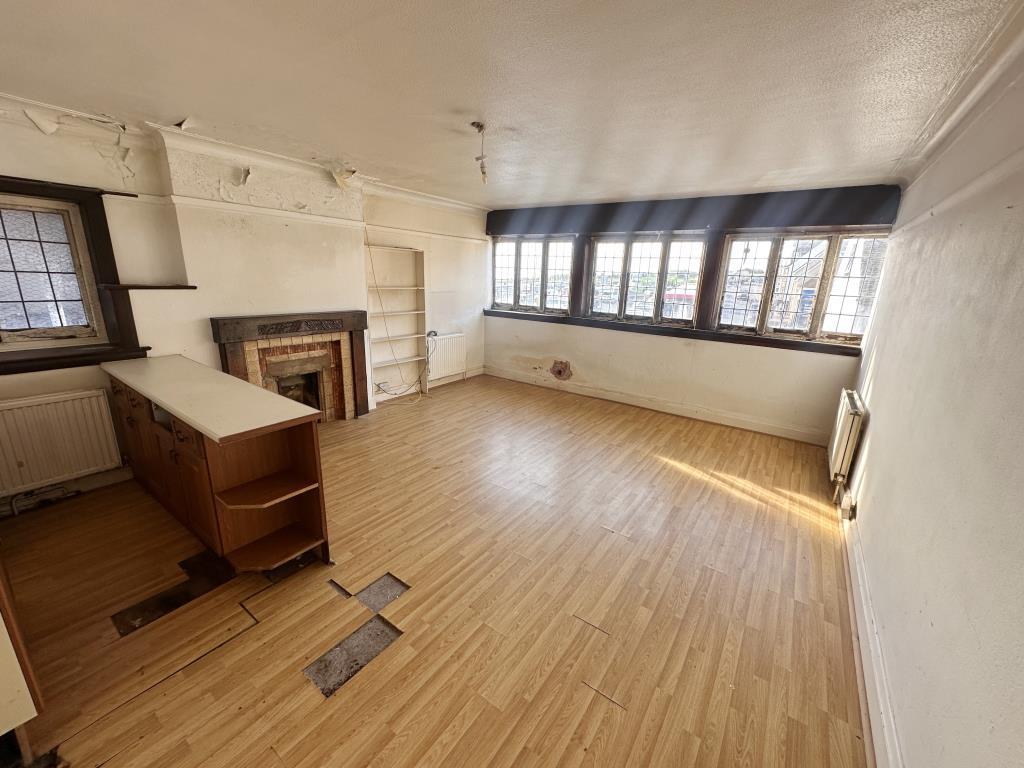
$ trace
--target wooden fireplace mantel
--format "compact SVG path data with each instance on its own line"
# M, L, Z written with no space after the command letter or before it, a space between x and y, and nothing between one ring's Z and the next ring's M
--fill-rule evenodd
M328 312L219 317L211 318L214 341L219 344L297 335L346 331L365 331L368 326L366 310L345 310Z
M354 383L356 416L365 415L369 410L367 382L365 332L368 327L367 312L363 310L341 310L337 311L221 317L211 318L212 335L219 348L222 370L239 378L246 379L245 343L278 338L349 332L351 344L352 378Z

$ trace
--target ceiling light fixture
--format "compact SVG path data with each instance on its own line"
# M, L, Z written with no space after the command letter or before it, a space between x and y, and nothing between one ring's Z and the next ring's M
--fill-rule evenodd
M479 163L479 167L481 175L482 183L486 185L487 181L486 156L484 149L484 138L486 127L484 123L480 121L474 121L469 124L477 131L480 136L480 154L474 158Z

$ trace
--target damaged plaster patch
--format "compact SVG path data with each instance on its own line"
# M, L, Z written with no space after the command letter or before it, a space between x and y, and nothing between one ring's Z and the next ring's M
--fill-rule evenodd
M127 127L125 123L107 115L91 116L68 113L49 114L41 110L30 108L23 108L23 113L44 135L54 135L62 126L76 122L92 124L107 129L114 129L120 134L126 133Z
M321 168L299 167L289 168L286 164L274 161L263 163L256 159L242 163L169 145L166 150L173 194L202 199L243 204L284 211L298 211L337 218L362 219L362 200L360 190L351 184L341 186Z
M337 185L342 188L356 175L357 171L354 169L343 167L328 168Z
M564 381L570 379L573 375L569 361L555 360L551 366L549 371L554 378Z
M131 165L132 155L132 149L121 145L121 134L114 145L95 144L96 152L121 176L122 182L126 184L137 175Z
M40 131L46 135L53 135L59 129L60 125L59 120L37 110L27 108L23 110L24 114Z

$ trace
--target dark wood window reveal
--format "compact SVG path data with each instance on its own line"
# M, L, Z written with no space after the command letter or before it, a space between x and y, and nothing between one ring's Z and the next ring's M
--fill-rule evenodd
M139 345L128 292L108 290L108 286L120 284L103 203L104 190L9 177L0 177L0 375L88 365L114 360L145 357L147 349Z

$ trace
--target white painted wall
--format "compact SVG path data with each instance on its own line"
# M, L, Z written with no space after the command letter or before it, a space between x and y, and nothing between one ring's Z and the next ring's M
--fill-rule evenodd
M219 369L219 353L211 335L209 317L214 316L367 308L361 228L273 215L234 205L211 208L184 202L175 205L180 225L181 241L189 282L198 286L196 291L140 291L133 294L132 303L141 342L153 346L152 355L179 353Z
M820 444L828 440L840 388L853 385L858 365L857 358L727 343L630 333L585 327L490 317L486 319L486 372L490 374ZM568 381L557 381L548 371L555 359L570 361L574 376Z
M993 768L1024 764L1024 540L1020 532L1024 434L1024 353L1020 352L1024 300L1024 56L1011 65L967 121L964 129L908 188L889 249L885 283L868 338L859 386L870 414L864 444L852 483L858 503L857 521L852 525L861 637L868 674L874 736L880 767Z
M371 242L422 248L427 255L430 286L431 326L442 332L459 330L467 334L469 365L479 371L483 364L483 324L481 311L487 301L487 253L483 211L415 195L379 191L366 195L358 185L340 187L328 172L314 165L233 147L172 130L125 133L58 110L32 106L13 99L0 99L0 174L140 193L138 198L107 196L104 204L122 282L195 284L197 291L137 291L130 294L140 341L156 355L178 353L219 368L219 355L208 324L210 316L367 308L364 222ZM96 367L0 377L0 399L98 385L106 381ZM36 114L43 112L61 126L47 136L25 115L26 106Z

